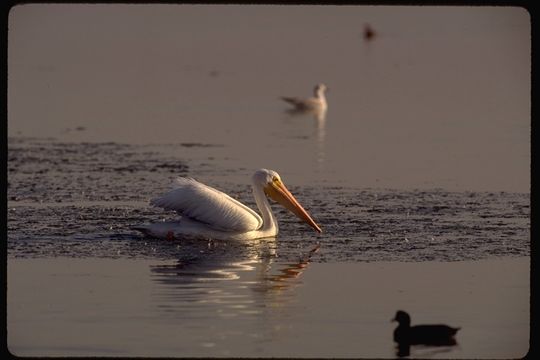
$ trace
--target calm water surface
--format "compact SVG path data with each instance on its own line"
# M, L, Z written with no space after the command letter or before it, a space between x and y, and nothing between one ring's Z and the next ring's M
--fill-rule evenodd
M190 262L174 261L114 259L13 259L9 262L8 317L10 350L18 355L29 356L85 356L260 357L340 357L395 358L397 352L390 338L396 323L389 322L397 308L406 307L413 315L413 323L445 323L461 327L457 347L411 347L410 354L414 357L445 358L503 358L522 357L527 351L529 338L528 259L520 258L463 262L442 262L310 263L304 259L289 263L277 261L262 245L259 258L236 250L236 262L215 257Z
M397 309L404 306L425 322L446 322L463 327L458 346L448 349L414 349L411 354L424 357L519 357L526 351L528 336L528 259L530 251L530 29L528 13L519 8L432 7L84 5L29 5L13 7L9 17L8 80L8 328L10 349L20 355L274 356L395 357L389 320ZM167 190L175 176L190 176L219 189L255 208L250 189L251 173L262 167L278 170L285 183L325 231L317 235L282 208L274 207L280 226L279 238L244 243L167 241L145 238L130 229L134 226L175 216L149 206L149 200ZM329 110L324 118L289 113L279 95L308 96L317 82L327 83ZM369 43L362 38L363 23L370 23L378 33ZM479 339L495 327L489 346Z

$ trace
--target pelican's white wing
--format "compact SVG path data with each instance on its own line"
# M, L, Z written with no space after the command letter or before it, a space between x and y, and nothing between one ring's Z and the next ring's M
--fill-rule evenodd
M257 213L248 207L224 193L190 178L179 177L175 179L174 188L160 197L151 200L151 205L163 208L167 210L174 210L182 215L206 224L211 227L216 229L228 231L241 231L243 232L255 230L262 226L263 221Z

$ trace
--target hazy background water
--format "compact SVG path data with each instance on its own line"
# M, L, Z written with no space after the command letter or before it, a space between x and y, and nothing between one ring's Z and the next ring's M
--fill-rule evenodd
M258 6L212 5L80 5L29 4L12 8L9 19L8 68L8 131L10 136L50 136L64 140L130 143L199 143L221 145L222 156L215 165L227 170L232 182L246 183L253 170L263 167L278 170L289 184L304 186L325 183L358 187L413 188L443 188L448 190L529 192L530 182L530 23L526 10L512 7ZM279 95L309 96L318 81L330 86L328 114L324 123L308 117L290 117ZM362 38L363 26L369 22L378 35L369 43Z
M417 354L430 357L520 357L527 341L527 264L523 261L530 253L530 18L524 9L507 7L270 6L29 4L13 7L9 19L8 66L8 269L10 345L22 354L249 356L304 356L309 355L394 357L387 321L402 303L428 321L446 319L467 329L460 338L463 348ZM325 231L319 235L276 206L281 233L276 240L241 243L161 241L141 237L130 227L173 216L148 205L149 199L166 191L175 175L191 176L228 193L252 207L250 175L260 167L274 169ZM392 267L387 262L474 261L514 257L498 276L463 263L434 272L448 281L407 282L408 274L418 275L433 268L404 268L402 287L394 285L394 273L378 272L380 282L358 275L371 270L366 261ZM329 85L329 110L324 120L289 114L279 95L309 96L318 81ZM306 344L328 339L310 320L340 334L339 342L309 349ZM345 305L338 298L321 296L328 290L358 302ZM274 286L286 288L285 302L274 302ZM478 345L488 329L498 347ZM369 42L361 35L366 22L377 31ZM228 329L230 309L235 315L236 327ZM245 304L246 293L264 294ZM188 326L179 328L178 319L191 317ZM214 311L226 311L216 327ZM171 330L160 343L154 335ZM93 335L79 334L82 323ZM417 297L424 289L433 289L433 294ZM354 311L367 295L371 301ZM379 336L357 338L354 332ZM493 321L494 313L508 316Z

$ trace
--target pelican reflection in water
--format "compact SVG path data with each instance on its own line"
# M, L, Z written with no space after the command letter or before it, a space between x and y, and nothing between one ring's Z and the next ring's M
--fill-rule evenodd
M196 254L195 256L185 256L169 265L156 265L151 268L153 273L163 275L157 280L179 284L215 280L239 280L243 271L257 271L256 282L252 283L256 291L268 291L286 288L293 284L289 280L298 279L312 261L312 256L320 250L320 244L316 245L305 254L298 257L297 261L280 264L273 264L276 257L276 246L274 237L265 239L250 240L248 244L236 244L221 242L211 242L207 244L200 242L193 242L182 247L183 255Z
M300 277L308 268L313 256L320 248L318 244L296 261L285 263L276 263L276 239L268 238L239 243L217 241L206 250L204 242L194 241L180 248L180 259L173 264L151 265L152 279L161 286L156 287L155 297L158 302L158 307L166 309L168 313L175 310L181 317L184 312L203 313L214 310L225 317L261 313L269 304L271 308L286 304L296 296L295 292L287 291L301 284ZM172 241L167 243L172 246L178 241Z

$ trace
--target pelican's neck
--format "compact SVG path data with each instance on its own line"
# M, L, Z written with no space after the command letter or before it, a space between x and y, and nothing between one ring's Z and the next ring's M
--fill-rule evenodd
M261 186L257 184L253 184L253 192L255 200L262 217L263 223L259 231L271 232L271 235L276 235L278 232L278 224L272 210L267 198Z

